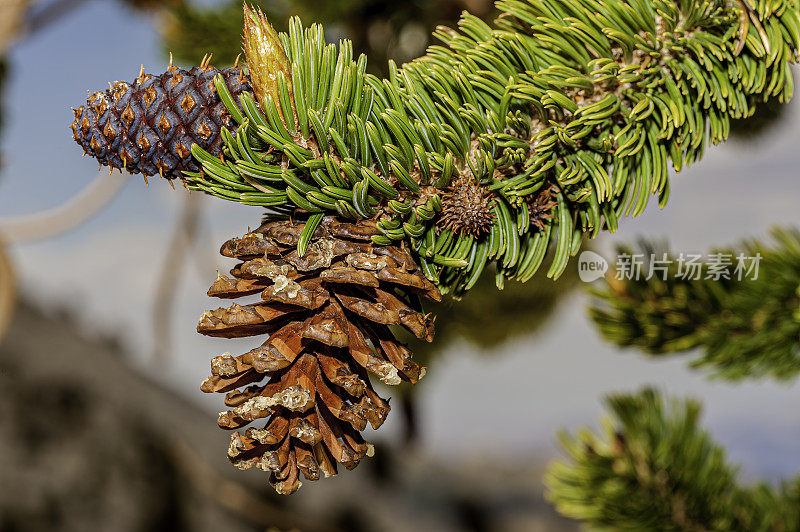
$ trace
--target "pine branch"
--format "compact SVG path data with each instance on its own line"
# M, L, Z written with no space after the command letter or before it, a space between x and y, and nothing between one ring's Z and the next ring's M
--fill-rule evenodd
M732 257L731 263L719 264L719 274L709 275L709 262L702 263L699 279L680 271L679 257L654 251L653 245L642 245L638 253L646 257L653 255L659 260L665 259L670 263L669 270L646 279L645 275L622 279L608 278L602 288L591 290L596 300L589 313L605 340L623 347L635 347L649 354L658 355L684 352L699 346L703 353L692 361L692 366L710 369L714 375L728 379L755 378L766 376L787 380L796 377L800 367L800 230L776 229L772 232L775 242L771 247L755 241L745 242L736 248L716 251L719 257ZM759 257L757 276L740 274L738 257ZM618 253L636 254L637 250L622 247ZM642 268L645 273L649 267L646 263Z
M669 197L668 162L678 170L700 158L707 143L719 143L728 136L732 120L750 116L760 101L787 101L793 88L788 64L796 60L800 33L797 5L793 0L715 1L501 0L496 4L502 13L491 26L466 13L455 30L440 27L435 34L446 46L431 46L427 55L400 68L390 62L388 80L366 74L366 56L354 57L350 40L328 45L318 24L305 29L297 18L290 20L288 33L276 33L261 14L246 17L245 46L250 75L231 85L231 68L215 87L229 114L198 125L180 122L181 114L130 132L131 141L116 141L117 128L92 129L111 103L120 120L134 124L138 110L124 111L128 88L141 98L141 87L148 86L143 108L151 108L153 77L142 74L133 85L117 84L76 112L75 139L107 165L129 166L150 176L154 168L168 179L181 175L188 187L226 199L267 208L277 215L299 219L326 212L345 219L377 221L379 233L372 240L379 245L401 244L412 249L421 268L443 293L461 294L473 287L488 263L498 266L497 287L507 279L529 280L545 262L549 278L560 276L585 235L593 239L602 230L615 231L620 217L641 214L654 194L664 207ZM159 78L177 88L184 76L201 74L173 70ZM183 132L177 143L169 133L177 119ZM194 101L180 94L189 109ZM188 153L202 166L200 173ZM204 61L202 73L212 70Z
M724 451L698 423L700 405L694 400L667 400L648 388L638 394L610 396L606 402L610 415L601 434L584 430L576 435L562 434L562 443L568 460L551 464L545 478L549 498L563 515L583 521L599 530L678 531L725 530L733 531L776 530L787 532L800 529L800 478L776 489L762 483L748 488L738 485L738 469L727 462Z
M749 116L758 100L788 100L792 87L788 63L796 59L800 23L794 2L759 2L752 11L747 3L588 0L548 2L507 0L496 4L503 12L493 27L465 14L457 31L440 27L435 35L447 45L430 47L428 55L398 69L391 63L388 81L366 74L366 57L353 60L350 42L327 46L319 25L304 29L296 18L268 49L284 48L293 70L276 77L277 86L257 103L245 93L241 111L229 97L229 110L241 125L236 135L226 134L225 162L197 148L194 154L203 164L203 173L187 173L188 186L226 199L271 208L279 212L329 212L351 219L378 218L381 234L374 239L378 245L405 241L415 252L426 275L444 291L464 292L473 286L487 263L496 261L504 279L528 280L539 268L551 243L554 247L547 276L559 277L585 234L593 238L603 229L616 231L618 218L642 213L654 193L663 207L669 198L668 161L678 170L700 158L707 143L719 143L728 136L731 119ZM470 201L446 202L448 196Z

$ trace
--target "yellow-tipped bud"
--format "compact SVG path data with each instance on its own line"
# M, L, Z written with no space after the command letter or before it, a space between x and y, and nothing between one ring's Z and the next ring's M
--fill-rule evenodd
M276 105L280 100L279 77L283 77L291 97L292 88L291 79L291 65L280 41L278 34L269 22L266 16L257 8L250 9L245 3L244 8L244 27L243 46L249 71L251 85L260 104L264 109L267 103L267 96L271 95ZM286 124L288 117L284 117L278 104L278 111Z

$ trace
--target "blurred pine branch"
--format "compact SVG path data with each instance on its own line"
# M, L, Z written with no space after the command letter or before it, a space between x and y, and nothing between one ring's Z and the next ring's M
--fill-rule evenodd
M651 388L638 393L614 395L605 400L610 415L602 421L602 430L596 433L585 429L575 434L562 434L562 442L567 458L550 466L545 478L549 498L561 514L583 521L596 530L681 531L719 530L734 531L794 531L800 529L800 478L782 484L776 488L762 483L744 487L739 483L738 468L727 461L724 449L699 425L700 404L693 400L666 399Z
M625 247L618 249L619 254L650 256L671 261L665 275L658 274L646 279L644 275L626 279L607 278L601 287L592 290L595 300L589 314L606 341L622 347L635 347L651 355L682 353L699 347L702 353L693 357L692 366L710 369L713 375L728 379L754 378L768 376L782 380L793 379L800 370L800 231L796 229L773 229L773 243L751 240L729 249L716 250L715 253L733 258L730 264L724 265L720 279L708 278L706 267L697 280L680 275L678 257L658 250L652 243L643 243L636 249ZM739 257L761 257L756 278L749 276L740 280L736 269ZM708 256L703 266L709 267Z

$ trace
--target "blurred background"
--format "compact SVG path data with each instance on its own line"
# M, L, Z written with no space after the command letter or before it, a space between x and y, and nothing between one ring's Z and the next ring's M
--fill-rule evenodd
M195 328L200 312L215 305L204 295L217 270L231 267L217 253L221 242L259 224L259 210L173 189L165 182L100 172L91 158L81 158L67 127L88 90L101 90L109 81L133 79L143 63L148 72L163 72L172 51L177 65L196 65L208 51L218 66L232 63L239 51L241 8L239 1L141 0L0 0L0 530L516 530L575 530L577 525L557 516L542 498L541 472L557 453L556 430L595 424L602 397L612 391L633 391L648 383L675 395L694 395L705 403L704 421L748 479L776 480L800 471L799 388L771 381L732 383L709 380L687 368L685 357L653 360L603 344L585 312L588 298L573 265L556 284L544 277L497 292L490 274L463 302L437 307L437 341L414 349L430 369L416 389L391 389L393 412L383 429L365 436L376 443L377 455L354 471L305 487L289 498L275 495L261 471L238 472L225 459L229 436L216 427L215 414L222 402L198 391L212 356L248 345L197 336ZM702 163L674 176L670 205L662 212L653 204L641 218L623 221L620 233L593 241L592 248L608 255L614 243L642 237L668 238L675 252L695 253L765 234L772 225L800 226L800 182L797 175L800 106L767 107L758 119L736 124L732 141L708 152ZM463 9L491 17L491 2L484 0L342 1L278 0L258 2L280 30L292 14L325 25L328 39L350 38L370 59L370 70L381 75L389 57L400 63L424 53L435 25L453 23Z

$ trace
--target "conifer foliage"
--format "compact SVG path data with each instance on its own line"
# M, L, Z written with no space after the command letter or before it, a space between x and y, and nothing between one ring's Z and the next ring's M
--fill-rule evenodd
M778 530L786 532L800 530L800 476L775 488L764 483L746 487L739 484L737 468L726 461L723 448L698 426L699 406L698 402L669 400L651 389L636 394L613 396L606 401L610 414L603 433L593 434L586 430L560 438L567 458L551 466L545 479L550 499L562 514L584 521L599 529L674 530ZM638 250L622 246L620 254L654 257L670 265L660 276L609 277L592 292L596 298L590 315L604 338L615 345L633 347L657 356L700 348L702 353L692 361L692 367L709 369L715 377L734 380L767 376L784 381L795 379L800 371L800 230L775 228L772 232L774 244L751 240L729 249L715 249L692 275L680 271L680 260L650 243L643 242ZM742 262L719 257L757 258L758 271L749 270L745 277L737 270Z
M560 275L585 232L594 237L603 227L614 231L620 216L641 214L653 193L663 206L668 199L667 161L679 169L698 158L708 142L718 143L727 137L730 119L747 115L757 98L789 98L792 86L787 62L795 58L797 14L793 7L764 2L744 20L725 2L508 2L497 3L504 12L493 28L466 14L458 31L441 28L437 34L447 47L432 47L427 56L392 71L387 81L365 74L366 58L353 59L348 42L326 46L320 26L303 29L297 19L272 47L277 57L262 57L258 68L248 55L251 71L267 69L277 78L276 89L259 102L265 118L245 95L243 101L249 134L240 139L274 151L274 162L253 162L232 142L227 143L235 169L217 163L197 150L206 174L189 176L188 186L232 199L245 198L253 203L331 212L352 219L380 217L378 244L407 241L417 254L424 271L445 291L463 292L471 287L488 261L497 262L502 276L526 280L537 270L550 243L556 246L548 274ZM460 176L481 184L493 197L493 221L483 238L439 227L442 193L465 182ZM557 185L552 221L542 230L532 224L528 210L532 197L551 184ZM247 190L245 177L260 183L267 191ZM229 183L237 177L242 189Z
M432 46L427 55L396 69L384 81L365 73L366 57L353 58L349 41L328 45L318 24L305 28L294 18L287 34L277 34L259 12L247 12L246 48L250 77L256 79L256 96L232 94L219 84L220 95L239 128L225 133L224 161L198 146L191 148L204 171L185 174L188 187L237 202L268 207L277 212L328 212L347 219L379 219L378 245L405 242L414 250L425 273L445 292L463 293L472 286L488 262L498 263L498 284L508 277L527 281L540 266L551 243L555 248L547 274L558 277L585 235L596 236L601 229L615 230L620 217L641 214L653 194L664 207L669 197L668 161L678 170L699 158L708 143L719 143L727 137L731 119L749 116L758 101L775 98L783 102L791 96L792 84L788 64L796 58L800 32L796 4L791 1L638 1L592 0L550 2L505 0L496 3L503 13L491 26L465 13L457 31L441 27L436 34L445 46ZM471 181L491 194L491 220L482 236L441 224L444 194ZM529 210L539 192L553 186L552 220L533 224Z
M585 430L576 435L563 434L561 439L569 460L553 464L546 473L547 496L562 514L583 521L599 530L673 531L678 532L709 530L743 531L779 531L790 532L800 530L800 477L777 487L762 484L746 487L739 484L737 467L728 462L724 451L699 424L700 406L696 401L668 399L650 388L635 394L610 396L606 402L609 411L602 432L595 433Z
M370 336L368 319L388 326L405 317L426 324L425 339L433 335L418 300L420 290L429 298L467 293L488 266L495 267L498 288L508 279L527 281L545 264L548 277L559 277L585 237L596 237L602 229L614 232L621 217L641 214L654 195L662 208L669 200L668 162L677 170L699 159L708 144L726 139L732 119L750 116L760 100L788 101L793 87L788 63L796 60L800 34L797 4L790 0L631 0L499 0L496 5L501 14L491 25L465 13L456 29L439 28L434 35L442 42L420 58L399 68L391 62L387 80L366 73L367 58L354 57L350 41L328 44L319 25L304 26L294 17L287 33L277 33L261 13L245 7L244 49L247 63L245 75L233 86L224 72L203 84L208 108L224 106L225 114L215 113L220 142L199 143L175 106L186 100L184 91L200 90L195 84L177 85L158 93L154 102L113 98L113 104L92 115L93 101L75 115L74 137L102 163L148 173L167 165L166 177L179 176L188 189L266 209L266 223L290 223L292 237L264 249L263 259L282 271L322 246L346 246L349 237L327 233L330 224L347 223L369 240L355 262L378 264L380 256L409 256L400 277L380 278L389 263L374 269L353 267L349 250L339 272L328 263L298 275L300 287L322 293L319 307L299 305L300 292L292 291L293 306L292 324L343 308L340 318L360 315L364 352L384 352L387 362L412 383L419 375L403 351L387 352L381 342L392 338ZM336 469L320 465L322 459L351 464L350 455L361 457L367 450L356 431L318 428L328 451L321 454L281 422L278 439L254 450L282 492L296 490L301 458L308 479ZM249 398L260 396L272 419L300 419L275 402L275 389L306 381L307 396L298 412L309 412L316 398L330 405L321 389L332 379L318 355L335 346L312 348L297 331L287 366L270 367L271 384L238 392ZM258 314L277 297L274 286L262 287L239 265L233 275L253 294L261 290L262 302L247 308ZM108 123L125 120L125 139L149 141L147 150L101 141ZM247 376L213 391L226 391L255 381L251 357L218 366ZM178 162L161 160L174 150L176 139L192 153L191 165L182 149ZM341 351L333 357L361 379L362 370ZM232 458L256 447L256 443L232 444ZM237 312L210 316L223 321L254 318ZM234 325L220 336L237 336L242 330ZM359 399L344 395L343 404L354 406ZM348 343L359 340L351 327ZM170 73L155 79L170 84ZM141 111L127 112L128 106L141 105ZM340 421L354 412L340 411Z

